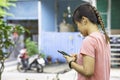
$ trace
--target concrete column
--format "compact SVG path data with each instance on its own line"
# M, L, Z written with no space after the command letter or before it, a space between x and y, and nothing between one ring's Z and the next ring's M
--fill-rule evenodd
M111 0L108 0L108 5L107 18L107 27L108 33L110 36L111 32Z
M96 0L89 0L92 5L96 7L97 7L96 2Z
M58 14L57 16L58 12L58 0L55 0L55 31L58 32L58 22L57 24Z
M81 0L87 2L88 2L94 6L96 7L96 0Z
M40 51L41 45L41 37L42 29L42 25L41 22L42 24L42 20L41 7L41 1L38 0L38 48Z

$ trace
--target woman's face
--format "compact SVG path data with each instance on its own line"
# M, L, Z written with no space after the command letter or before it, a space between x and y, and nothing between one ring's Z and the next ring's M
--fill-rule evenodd
M87 36L88 34L87 35L87 30L86 26L85 26L80 22L76 22L77 27L79 31L80 31L83 36Z

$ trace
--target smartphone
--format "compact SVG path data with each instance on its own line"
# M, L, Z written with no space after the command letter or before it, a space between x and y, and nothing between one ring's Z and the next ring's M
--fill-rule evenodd
M58 52L62 54L63 55L65 55L70 56L70 55L63 51L58 50Z

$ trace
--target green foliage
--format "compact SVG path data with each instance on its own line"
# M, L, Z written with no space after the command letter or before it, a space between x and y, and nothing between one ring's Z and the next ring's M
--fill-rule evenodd
M13 35L14 32L18 33L18 35L20 35L24 33L26 31L24 27L23 29L23 26L17 25L13 26L9 25L8 24L4 22L2 18L7 15L8 16L12 16L12 14L6 12L8 11L5 10L9 9L10 6L15 6L15 4L10 2L10 1L14 2L16 0L0 0L0 66L1 64L0 69L0 80L1 80L1 76L4 69L4 63L5 59L9 57L12 52L9 50L11 47L12 46L14 46L15 42L14 44Z
M12 45L13 47L15 43L13 39L13 34L15 31L18 35L18 36L22 34L27 31L28 32L23 26L19 25L10 25L5 22L5 20L4 22L2 18L7 15L13 15L9 13L8 14L6 10L9 9L10 6L14 6L15 7L14 1L17 1L15 0L0 0L0 35L1 33L0 38L0 60L4 60L4 59L8 58L11 53L9 50L9 49Z
M0 20L0 35L1 33L0 38L0 60L4 59L5 58L4 55L5 54L7 53L3 51L5 50L3 49L8 49L9 47L9 46L13 45L12 36L13 30L12 32L12 27L7 25L6 25L4 21ZM8 54L9 54L9 53L8 52Z
M13 35L14 32L17 32L19 36L20 35L22 34L27 30L22 26L18 25L12 26L7 24L2 20L0 20L0 35L1 33L0 38L0 59L1 61L4 57L5 59L5 53L7 55L11 53L9 52L4 52L4 50L8 50L10 46L14 46Z
M15 1L17 0L0 0L0 16L2 16L2 17L6 15L10 16L14 16L11 14L6 12L6 9L9 9L10 5L11 6L15 7L16 5L13 3L11 3ZM13 1L11 2L9 1Z
M14 29L14 33L15 32L19 33L17 34L20 35L26 32L29 33L30 33L29 30L23 27L20 26L22 25L16 25Z
M44 53L40 53L43 58L45 58L46 55Z
M26 44L27 51L30 57L31 56L35 54L38 54L39 52L38 51L38 47L36 43L36 42L30 40L30 38L27 38L25 41L25 46Z
M39 50L39 54L41 54L41 56L45 59L46 56L43 50Z

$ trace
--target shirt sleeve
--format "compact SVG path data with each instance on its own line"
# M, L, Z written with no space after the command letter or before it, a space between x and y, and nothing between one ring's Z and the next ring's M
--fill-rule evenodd
M83 41L82 46L80 52L82 54L84 54L90 56L94 58L95 56L95 42L94 38L88 37L86 37Z

